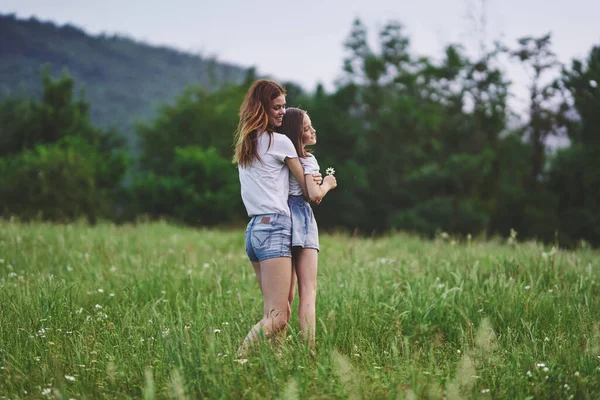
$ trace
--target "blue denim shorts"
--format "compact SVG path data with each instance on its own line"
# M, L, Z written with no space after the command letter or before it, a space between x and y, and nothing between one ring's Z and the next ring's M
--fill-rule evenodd
M269 259L281 257L291 257L291 244L292 222L290 217L280 214L265 214L252 217L247 226L245 234L245 242L246 252L251 262L257 262Z
M292 217L292 247L297 247L314 249L319 250L319 237L317 224L311 207L303 196L289 196L288 201Z

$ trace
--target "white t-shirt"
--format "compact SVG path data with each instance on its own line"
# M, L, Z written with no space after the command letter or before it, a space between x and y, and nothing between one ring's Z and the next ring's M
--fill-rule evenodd
M311 175L319 172L320 168L316 159L312 154L308 154L308 156L304 158L300 157L299 159L303 167L304 171L304 175ZM303 192L299 182L293 174L290 174L289 179L290 180L289 187L289 195L303 195Z
M277 213L290 216L290 210L287 202L289 190L289 170L285 162L285 158L298 158L297 153L290 139L283 134L262 132L257 140L257 151L262 161L255 159L252 165L246 167L238 166L242 200L250 217L257 215ZM270 137L272 138L270 148L269 145Z

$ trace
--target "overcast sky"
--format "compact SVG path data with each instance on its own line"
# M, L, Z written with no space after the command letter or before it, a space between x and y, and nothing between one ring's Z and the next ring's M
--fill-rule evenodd
M367 27L374 45L378 31L388 20L398 20L404 25L411 39L411 48L415 54L441 57L444 45L458 41L473 53L478 47L482 30L469 14L479 18L484 14L487 22L484 36L489 44L497 38L514 45L516 38L527 35L538 36L548 32L553 34L553 47L560 61L568 63L574 57L585 58L594 44L600 45L600 1L596 0L363 0L305 0L301 1L231 0L107 0L99 1L3 0L0 9L1 13L15 13L20 17L35 16L39 19L76 25L91 33L118 33L153 44L168 45L179 49L210 56L246 67L255 65L259 72L281 80L292 80L312 91L318 81L330 89L341 71L344 54L343 43L355 18L359 17ZM526 75L520 68L506 65L509 76L516 84L514 91L524 105Z

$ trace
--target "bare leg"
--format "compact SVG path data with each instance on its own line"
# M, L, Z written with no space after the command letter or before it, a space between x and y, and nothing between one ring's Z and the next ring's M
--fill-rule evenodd
M247 352L249 348L260 336L261 332L268 338L272 336L286 327L288 319L288 298L291 279L291 258L283 257L265 260L260 263L261 285L264 300L263 317L252 329L244 340L241 350L242 354Z
M318 263L318 253L316 249L302 249L296 260L296 270L298 278L299 306L299 323L301 332L303 336L304 340L308 341L310 347L313 347L315 342L316 310L317 277Z
M296 268L295 263L296 263L296 259L300 249L294 248L292 251L292 276L289 295L288 296L288 303L289 307L288 314L289 312L288 319L288 323L291 316L291 306L293 302L295 295L295 291L297 280Z
M258 282L262 293L261 273L260 267L260 263L258 262L252 262L252 266L253 266Z

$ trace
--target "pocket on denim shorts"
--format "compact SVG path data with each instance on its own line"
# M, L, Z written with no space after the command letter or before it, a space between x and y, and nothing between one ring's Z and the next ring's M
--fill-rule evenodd
M254 249L265 249L270 247L272 231L270 230L257 230L253 229L251 236L251 244Z

